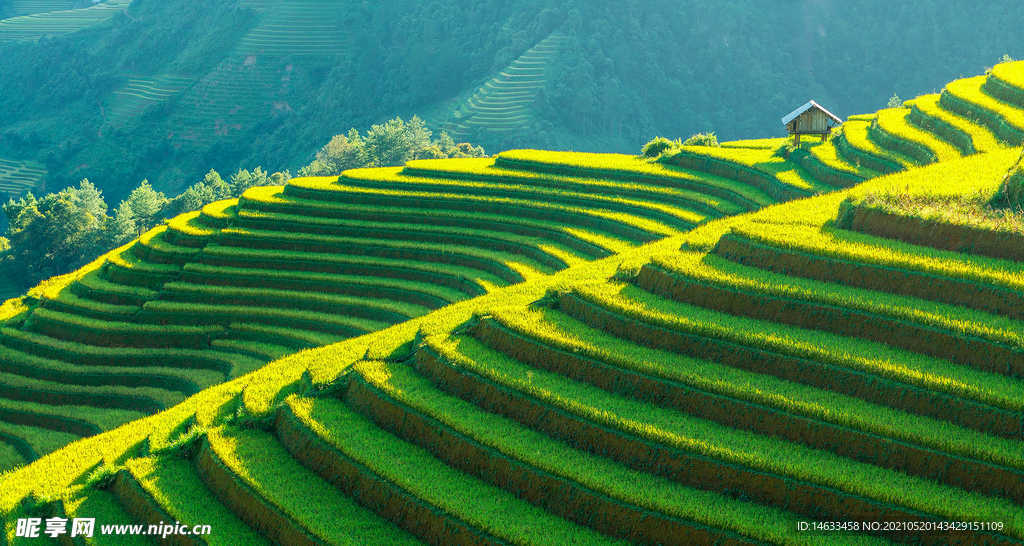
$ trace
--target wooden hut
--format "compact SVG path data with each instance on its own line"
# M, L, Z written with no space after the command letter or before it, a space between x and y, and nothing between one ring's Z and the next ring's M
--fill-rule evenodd
M823 143L833 128L842 124L842 120L812 100L781 119L790 134L794 136L794 144L800 144L801 135L820 135Z

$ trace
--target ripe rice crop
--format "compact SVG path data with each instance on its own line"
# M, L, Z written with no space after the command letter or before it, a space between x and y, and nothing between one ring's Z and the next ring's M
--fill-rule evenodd
M939 103L948 110L971 119L977 119L986 125L1002 140L1012 145L1018 145L1024 141L1024 112L987 94L984 89L986 76L980 76L953 81L946 85Z
M908 117L911 113L911 109L905 108L882 110L878 112L877 129L891 136L894 140L892 148L916 159L922 163L929 163L937 161L947 161L960 158L962 154L956 148L908 122Z
M851 120L842 125L842 139L847 146L844 151L848 150L854 154L850 159L869 168L885 173L890 173L899 171L916 165L911 159L897 152L881 147L869 138L869 132L872 122Z
M910 119L915 123L931 130L952 144L960 148L964 154L982 153L999 150L1002 146L995 134L985 125L976 123L970 119L962 117L946 110L941 104L941 95L936 94L922 96L906 102L914 114L921 113ZM924 123L930 122L931 126Z

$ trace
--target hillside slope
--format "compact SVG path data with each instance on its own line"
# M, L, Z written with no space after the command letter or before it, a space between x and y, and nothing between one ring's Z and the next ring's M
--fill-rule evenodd
M686 147L659 163L615 155L514 151L494 159L415 162L402 169L355 170L333 179L295 179L285 188L260 188L174 221L81 271L42 285L24 302L10 302L4 346L6 393L41 393L37 399L8 397L2 437L8 462L31 459L43 445L60 445L57 424L94 416L95 424L130 416L107 402L118 389L103 384L123 374L93 368L88 383L70 381L72 370L85 380L86 355L103 354L119 366L139 366L138 349L106 349L103 344L139 345L180 378L197 371L171 365L169 354L247 359L169 409L69 445L2 477L0 495L9 543L19 544L13 524L18 517L64 514L112 523L173 521L214 525L216 544L579 543L887 544L1024 543L1022 428L1024 270L1021 262L904 242L913 230L879 236L867 217L848 219L844 203L893 189L927 197L991 195L1022 152L1014 138L1024 114L1022 64L1010 63L981 78L952 82L942 96L847 122L840 138L798 150L754 141L716 148ZM800 533L798 521L993 522L969 531ZM55 389L75 401L95 399L92 411L53 405ZM247 374L273 355L333 340L350 339L275 360ZM131 399L175 400L153 388ZM67 331L91 341L59 339Z

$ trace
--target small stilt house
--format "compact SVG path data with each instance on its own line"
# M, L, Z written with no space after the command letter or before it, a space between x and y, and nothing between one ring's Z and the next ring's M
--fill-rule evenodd
M794 144L800 144L801 135L820 135L823 143L833 128L842 124L842 120L812 100L794 111L782 119L790 134L794 136Z

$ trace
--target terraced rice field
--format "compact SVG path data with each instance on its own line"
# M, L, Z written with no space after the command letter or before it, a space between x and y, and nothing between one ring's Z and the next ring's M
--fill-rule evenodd
M162 74L157 76L143 77L131 77L123 88L114 92L111 100L107 107L107 124L114 127L119 127L136 117L152 106L160 103L169 97L182 91L194 80L190 77L178 75Z
M26 15L0 20L0 41L37 40L42 37L71 33L104 21L127 8L132 0L107 0L98 5L77 9L65 9L69 7L59 3L45 3L46 7L66 8L54 11L38 11L34 8ZM14 9L18 13L18 3ZM21 4L24 11L25 6Z
M251 6L268 11L260 23L242 39L236 47L236 53L242 55L262 55L281 56L304 55L327 56L345 54L349 45L344 20L347 13L348 2L334 1L297 1L284 0L270 4L255 4Z
M243 133L268 114L288 111L292 93L290 83L290 66L268 59L259 60L253 56L246 57L233 55L221 62L212 70L186 89L181 96L180 105L172 116L172 139L180 145L196 144L200 145L209 144L224 136Z
M455 139L464 139L477 129L495 133L509 132L528 121L530 110L538 92L546 83L545 72L549 63L557 53L559 47L568 37L559 33L555 33L534 46L488 82L464 103L458 105L446 119L429 121L434 129L447 132Z
M9 198L16 198L33 189L46 175L45 168L31 163L4 159L0 158L0 192L6 193Z
M0 358L0 461L27 461L76 437L89 436L0 478L0 508L12 544L16 518L59 513L111 522L212 524L210 544L1024 544L1024 260L981 256L906 241L914 229L879 237L867 216L849 221L846 204L890 188L931 196L992 194L1022 150L1000 144L984 152L951 154L933 138L961 150L948 126L981 143L983 125L945 109L940 98L878 123L893 139L871 137L869 118L832 148L807 151L799 166L764 149L689 150L668 165L626 156L516 150L487 160L417 161L404 168L352 170L337 179L297 178L282 188L261 188L181 217L74 274L49 281L23 301L8 302ZM923 168L895 160L909 141L931 150L936 160ZM847 521L858 527L842 532L799 532L799 523ZM874 178L849 155L906 171ZM864 178L862 183L829 185L813 173L831 173ZM925 530L951 522L987 522L969 529ZM864 524L896 521L909 528L891 533ZM153 413L104 434L110 424Z
M71 0L12 0L9 4L15 15L19 16L56 11L71 10L74 4Z

